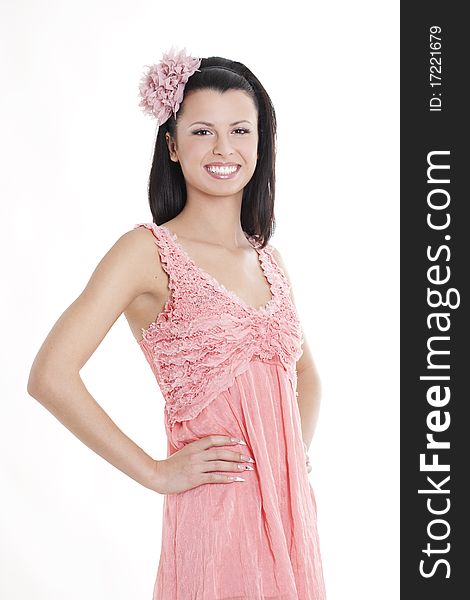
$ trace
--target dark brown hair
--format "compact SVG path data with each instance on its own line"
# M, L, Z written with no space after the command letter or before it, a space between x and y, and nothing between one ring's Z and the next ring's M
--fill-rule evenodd
M192 92L203 89L209 89L224 92L228 90L243 90L252 98L258 113L258 161L252 177L244 189L240 216L242 229L248 234L254 236L263 248L275 230L274 204L275 194L276 120L274 107L266 91L254 74L242 63L219 57L210 57L201 59L200 70L190 76L185 86L183 100L175 118L174 114L159 128L155 145L148 187L148 195L150 207L154 222L159 225L175 217L183 208L186 202L186 185L180 164L171 160L165 138L166 131L175 139L177 119L184 109L184 99Z

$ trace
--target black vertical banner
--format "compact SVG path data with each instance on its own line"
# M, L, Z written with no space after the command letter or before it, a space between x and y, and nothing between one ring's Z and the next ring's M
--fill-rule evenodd
M465 2L401 2L400 105L401 127L400 188L401 248L400 253L401 287L400 313L401 317L401 456L400 514L401 518L401 599L460 600L470 597L469 509L470 505L470 423L469 414L470 396L465 377L470 373L469 328L470 228L470 197L467 180L470 173L468 95L470 25L464 16Z

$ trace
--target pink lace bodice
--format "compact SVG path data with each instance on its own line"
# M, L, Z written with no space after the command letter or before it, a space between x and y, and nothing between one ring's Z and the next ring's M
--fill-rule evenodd
M133 228L143 226L152 231L160 256L162 266L169 278L170 295L163 309L154 322L142 330L142 338L139 343L155 375L165 400L166 428L172 428L175 423L194 418L222 392L232 385L236 377L248 368L252 359L268 360L277 355L288 374L295 393L297 383L296 362L302 354L303 335L297 312L291 298L289 282L273 256L273 248L269 243L262 249L252 236L246 236L258 253L261 267L270 286L271 300L261 308L253 308L196 265L179 243L175 234L162 225L158 226L154 223L138 223Z

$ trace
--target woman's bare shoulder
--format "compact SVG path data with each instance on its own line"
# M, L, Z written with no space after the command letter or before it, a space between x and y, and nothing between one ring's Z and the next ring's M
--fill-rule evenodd
M152 292L157 291L161 288L162 292L166 291L167 276L162 266L160 256L153 233L148 229L144 227L137 227L123 233L116 242L115 246L120 248L126 254L127 260L126 259L127 268L136 270L142 283L146 291Z
M166 286L166 278L163 274L158 252L152 238L152 232L135 229L127 231L118 238L97 263L85 287L79 295L61 315L49 333L38 354L31 377L32 386L41 386L43 381L53 381L56 373L68 374L70 368L80 370L107 334L109 330L121 314L130 310L135 312L138 302L142 321L160 305ZM137 324L133 331L137 331ZM144 316L144 307L147 311Z

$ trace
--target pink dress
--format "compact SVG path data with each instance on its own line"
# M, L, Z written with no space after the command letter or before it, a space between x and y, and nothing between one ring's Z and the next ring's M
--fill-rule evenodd
M186 444L212 434L241 437L247 445L218 446L250 455L255 460L254 471L241 471L242 482L203 484L184 492L164 495L161 551L152 600L322 600L326 599L316 520L316 502L307 471L296 392L297 380L296 363L302 352L303 334L296 310L290 296L288 280L274 258L271 245L261 248L253 237L244 234L257 251L262 270L270 285L271 300L259 309L251 307L196 265L171 231L161 224L141 223L133 228L144 226L152 232L162 265L169 277L170 296L163 310L142 334L139 344L154 374L165 401L163 413L167 438L167 457ZM237 472L221 472L233 476Z

